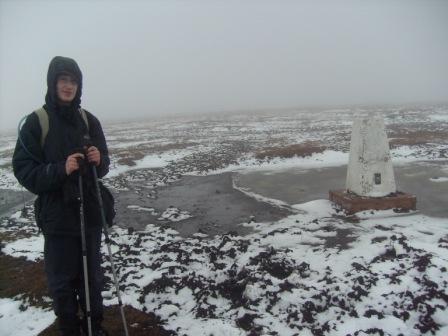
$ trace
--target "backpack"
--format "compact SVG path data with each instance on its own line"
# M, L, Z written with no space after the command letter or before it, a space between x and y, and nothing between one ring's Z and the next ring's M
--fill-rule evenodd
M47 111L42 107L33 112L38 116L38 117L41 129L41 141L40 139L41 148L43 148L45 140L49 130L49 120ZM88 120L87 115L84 109L80 108L79 111L87 127L88 132L89 130L89 124Z
M113 220L115 217L116 213L114 205L115 205L115 201L113 196L111 192L98 180L103 205L106 222L109 226L109 227L113 225ZM41 136L40 143L42 149L49 130L49 119L47 111L42 107L33 112L38 116L39 122L41 129ZM35 209L36 221L39 227L39 221L40 207L39 196L34 203ZM80 108L79 111L87 127L88 132L89 130L89 124L86 112L84 109Z

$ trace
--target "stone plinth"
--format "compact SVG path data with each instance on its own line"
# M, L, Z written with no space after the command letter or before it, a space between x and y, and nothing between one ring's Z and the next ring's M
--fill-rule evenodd
M370 197L382 197L396 192L396 186L389 148L389 144L384 123L382 116L375 114L376 115L360 116L354 119L350 145L350 152L346 183L346 189L351 191L361 196Z
M396 192L383 197L372 197L360 196L354 193L343 190L329 190L329 199L340 206L349 214L353 214L360 211L369 210L384 210L388 209L411 210L416 210L416 196L402 192Z

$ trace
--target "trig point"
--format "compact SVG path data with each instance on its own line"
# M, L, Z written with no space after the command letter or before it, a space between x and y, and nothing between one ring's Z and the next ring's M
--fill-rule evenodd
M413 195L397 191L395 181L394 173L389 151L389 145L383 119L380 115L369 115L357 117L353 124L350 147L350 153L345 190L330 190L329 195L330 200L340 206L349 214L353 214L359 211L368 210L383 210L387 209L410 210L416 210L416 197Z

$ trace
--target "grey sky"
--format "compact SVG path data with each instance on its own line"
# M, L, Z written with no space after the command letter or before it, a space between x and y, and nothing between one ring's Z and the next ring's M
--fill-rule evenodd
M50 59L56 55L72 57L78 62L84 75L83 106L103 120L148 116L264 108L275 108L314 105L448 101L448 1L361 1L211 1L12 1L0 0L0 129L13 128L22 117L43 104L46 90L46 74Z

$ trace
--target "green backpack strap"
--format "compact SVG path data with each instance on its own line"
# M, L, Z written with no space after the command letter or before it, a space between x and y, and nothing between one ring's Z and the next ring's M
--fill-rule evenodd
M41 137L40 142L41 148L43 148L49 129L49 119L47 111L42 107L37 110L33 112L38 116L40 126L41 128ZM86 111L80 107L79 111L81 115L81 116L85 123L88 131L89 131L89 124Z
M86 112L84 109L80 108L79 111L86 125L87 129L88 132L89 130L89 124Z
M47 111L42 107L37 110L33 112L36 113L38 117L41 129L41 137L40 142L41 148L43 148L45 140L49 130L49 120Z

